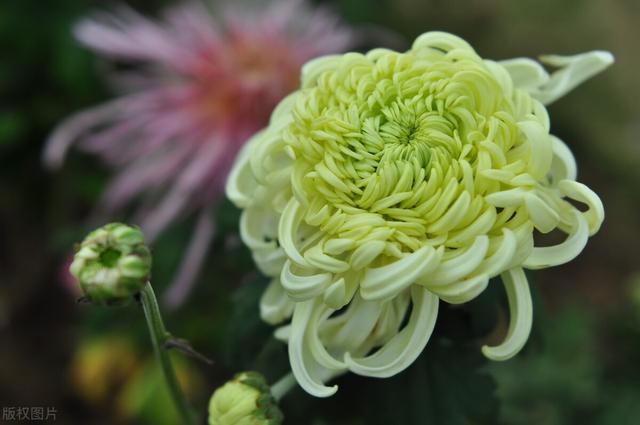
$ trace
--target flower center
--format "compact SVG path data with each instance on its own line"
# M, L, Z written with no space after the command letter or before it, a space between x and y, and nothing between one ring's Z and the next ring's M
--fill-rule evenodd
M112 248L108 248L100 253L100 263L106 267L111 268L115 266L118 260L121 256L121 252Z
M333 237L370 238L372 233L378 238L396 243L399 251L413 251L430 239L438 240L464 221L471 221L489 208L479 195L499 189L486 183L477 175L493 163L504 163L507 152L520 142L512 100L504 97L498 84L481 62L441 56L436 60L422 60L407 54L389 53L375 61L360 61L356 57L346 66L322 73L314 85L305 89L294 110L294 121L284 130L283 138L295 154L293 184L296 195L302 203L308 206L305 221ZM349 231L364 220L370 225L356 235ZM443 217L453 205L460 213Z

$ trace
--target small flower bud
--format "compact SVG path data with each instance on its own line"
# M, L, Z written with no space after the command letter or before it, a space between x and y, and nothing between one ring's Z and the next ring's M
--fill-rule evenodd
M230 381L216 390L210 400L209 407L209 425L280 425L283 420L283 416L275 401L263 376L256 372L244 372L237 375Z
M151 263L151 255L149 250L144 244L144 235L140 229L117 223L110 223L90 233L81 244L69 268L70 273L78 280L85 295L90 301L103 304L110 304L124 302L140 291L149 279Z

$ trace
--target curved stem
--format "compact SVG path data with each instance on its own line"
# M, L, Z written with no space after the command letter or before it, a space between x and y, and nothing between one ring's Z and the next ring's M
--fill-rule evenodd
M165 343L172 337L166 330L160 312L157 300L151 285L148 281L140 294L142 305L156 355L160 364L172 398L184 425L196 424L185 397L181 389L174 370L168 353L165 347Z
M289 373L284 376L281 379L271 386L271 393L276 401L280 401L295 385L297 381L292 373Z

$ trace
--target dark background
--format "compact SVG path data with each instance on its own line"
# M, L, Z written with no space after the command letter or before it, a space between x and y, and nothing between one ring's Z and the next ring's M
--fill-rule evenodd
M330 400L313 399L297 389L282 404L289 424L640 424L640 267L638 263L640 160L639 70L640 2L633 0L522 0L436 0L345 0L329 2L350 24L375 24L398 34L407 46L418 34L430 30L446 30L467 39L484 58L499 59L550 53L569 54L596 49L611 50L617 58L614 66L549 107L553 132L567 143L577 158L580 179L603 198L606 222L579 258L567 265L530 275L536 303L533 335L524 352L511 362L490 364L477 353L480 340L499 333L504 324L504 297L497 282L481 298L460 309L443 309L433 341L416 364L399 376L383 381L353 377L340 379L341 390ZM177 422L154 364L141 310L133 306L116 310L76 304L73 292L60 278L72 245L88 231L85 220L109 176L94 157L73 152L60 172L46 172L41 163L42 146L52 128L71 113L110 98L97 59L74 42L69 28L79 17L112 3L75 0L2 0L0 16L0 407L54 407L61 424L169 424ZM226 202L215 211L219 232L194 297L186 307L165 317L169 328L217 361L211 368L177 355L178 368L200 413L204 414L210 392L237 371L256 367L274 381L288 368L285 349L269 338L270 329L258 321L256 305L262 285L242 284L253 264L245 248L224 243L236 233L238 212ZM162 292L187 240L191 222L187 219L172 226L154 248L154 286ZM152 15L168 2L158 0L131 0L128 4Z

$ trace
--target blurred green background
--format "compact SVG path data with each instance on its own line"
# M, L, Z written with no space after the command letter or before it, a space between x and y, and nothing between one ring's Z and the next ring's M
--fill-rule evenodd
M593 237L582 255L569 264L530 275L536 303L533 334L524 352L511 361L490 364L479 355L478 346L505 326L504 296L498 283L477 300L459 309L446 309L439 318L435 336L417 363L399 376L382 381L351 376L339 379L341 390L330 400L313 399L297 389L282 404L289 424L613 424L640 424L640 266L638 261L640 229L640 87L638 83L640 26L640 2L633 0L486 0L338 0L329 2L350 24L376 24L400 35L406 47L420 33L430 30L445 30L466 38L484 58L499 59L552 53L569 54L596 49L611 50L617 58L614 66L551 106L552 132L569 144L579 164L579 179L602 197L607 215L603 229ZM72 246L87 231L86 220L109 175L93 157L73 152L60 172L47 172L40 163L43 144L54 125L71 113L109 98L97 59L73 41L69 28L79 18L107 3L100 1L62 0L2 0L0 16L0 406L51 406L57 408L57 424L169 424L177 422L153 361L141 311L133 306L116 310L76 304L73 292L62 282L62 271ZM236 242L238 212L226 202L215 211L219 231L197 289L188 306L165 317L169 328L215 360L211 368L177 355L178 368L194 403L204 415L210 392L237 371L256 367L274 381L288 368L285 348L270 338L270 329L258 321L257 300L264 283L257 273L246 275L254 267L248 252ZM154 248L154 284L160 293L175 268L189 235L190 220L173 225ZM153 14L170 2L158 0L129 0L136 9Z

